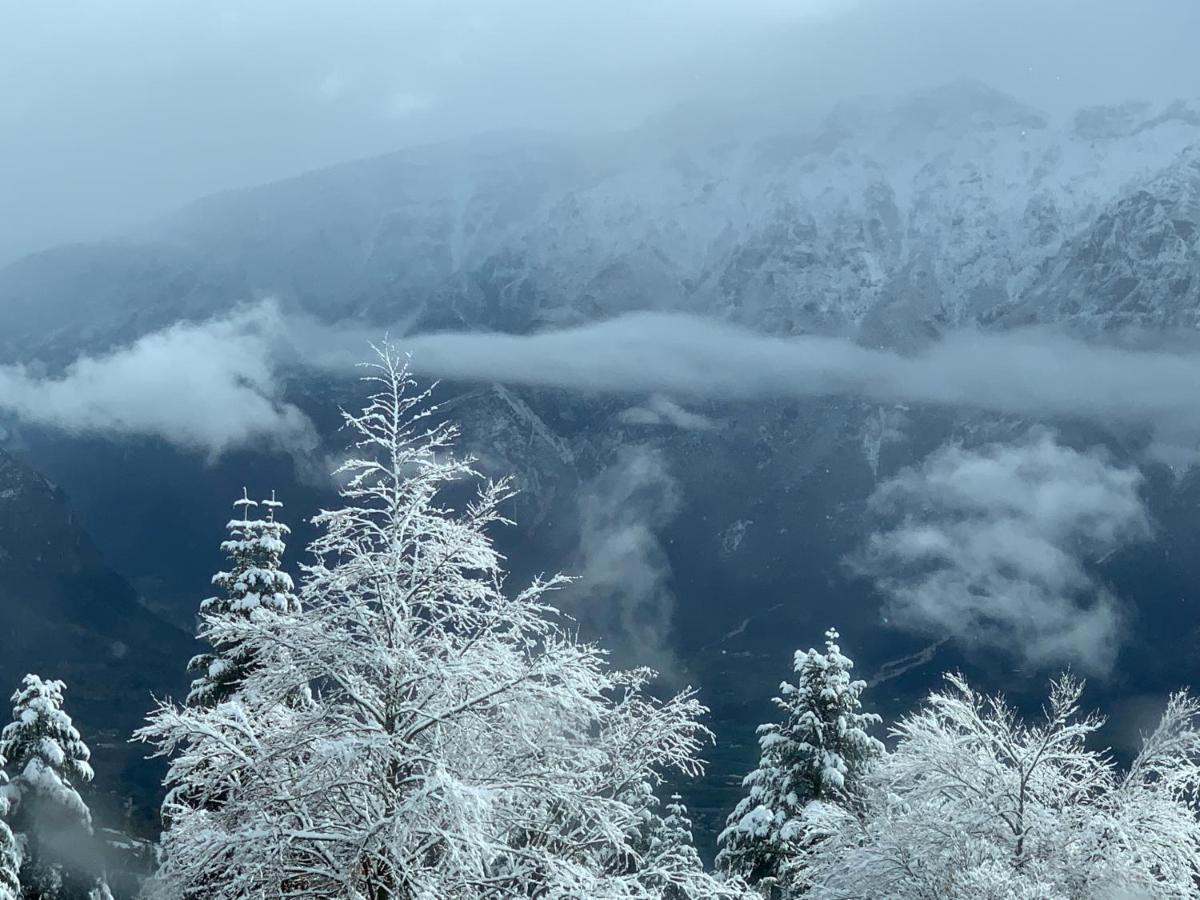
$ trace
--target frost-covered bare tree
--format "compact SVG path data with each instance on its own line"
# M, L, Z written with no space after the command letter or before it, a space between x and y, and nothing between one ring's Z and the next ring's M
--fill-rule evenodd
M1159 726L1144 739L1143 749L1128 769L1119 768L1108 753L1089 745L1102 720L1079 712L1082 683L1067 675L1053 682L1043 720L1028 724L1001 698L978 695L960 676L947 676L948 686L892 730L898 742L894 752L880 759L867 778L867 804L860 816L827 804L810 808L812 823L826 833L792 874L807 897L846 900L886 897L904 900L1120 900L1200 897L1200 830L1196 802L1200 776L1200 703L1183 693L1171 696Z
M452 898L661 898L656 885L686 883L691 897L737 896L738 889L701 872L669 870L683 854L641 854L635 845L646 795L637 785L657 785L668 770L694 775L707 733L698 720L704 710L691 691L656 699L650 670L615 671L597 647L580 642L547 600L563 578L540 579L516 594L505 589L502 561L489 536L511 491L507 482L481 482L469 459L454 454L455 427L438 422L428 392L417 392L404 364L385 345L368 377L374 392L362 413L343 415L356 440L353 456L341 467L343 507L321 513L300 591L305 613L300 619L267 607L254 617L213 616L211 638L248 647L260 664L246 675L238 692L212 707L163 705L140 734L172 759L168 783L189 800L168 811L160 871L148 893L174 898L202 888L206 898L345 898L349 900L448 900ZM474 482L475 498L453 507L447 493ZM311 688L310 703L286 702L303 688ZM204 803L205 790L221 801Z

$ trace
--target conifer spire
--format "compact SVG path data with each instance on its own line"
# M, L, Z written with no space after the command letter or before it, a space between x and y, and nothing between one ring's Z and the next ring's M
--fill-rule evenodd
M19 867L19 884L24 897L45 900L72 900L103 884L102 863L93 838L92 815L79 790L93 778L89 749L63 707L64 682L28 674L12 697L13 721L0 732L0 751L11 779L0 792L7 828L0 832L0 899L11 882L9 867L15 861ZM14 832L20 840L8 844Z
M825 650L796 651L794 658L795 683L784 682L774 703L783 713L783 722L760 725L758 731L761 756L759 766L742 781L747 793L729 817L719 840L718 866L774 891L787 867L807 840L806 807L816 801L853 806L859 780L869 762L883 752L883 745L868 732L881 719L876 715L862 712L860 697L867 684L850 676L854 663L840 651L838 631L831 628L825 634Z
M200 636L208 637L211 620L232 615L253 618L257 610L268 607L283 612L299 611L299 603L293 592L292 578L280 568L290 528L276 519L276 511L283 506L273 491L269 500L253 501L243 487L243 496L233 504L241 513L241 519L233 518L226 526L230 537L220 545L231 562L229 571L217 572L212 581L222 592L203 601L200 610L205 620ZM187 700L189 705L212 706L230 698L255 664L248 647L217 641L211 652L197 655L189 662L189 670L197 673ZM251 518L251 510L260 507L266 511L264 516Z

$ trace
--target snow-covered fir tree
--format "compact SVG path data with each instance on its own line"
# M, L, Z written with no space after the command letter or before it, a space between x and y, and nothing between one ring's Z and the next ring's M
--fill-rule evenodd
M230 570L217 573L212 580L222 593L202 601L200 609L203 621L199 634L213 646L213 652L196 655L189 663L189 670L199 673L188 696L188 703L194 705L214 705L228 698L237 688L254 665L253 655L247 646L237 641L221 641L212 634L211 623L214 617L234 616L253 617L260 608L294 613L298 608L291 577L280 568L290 528L276 519L276 512L282 505L272 492L271 499L257 502L249 499L244 489L243 497L234 503L242 516L226 523L230 537L220 545L231 562ZM261 507L266 510L264 515L251 517L252 508Z
M0 900L20 900L21 890L19 877L22 859L22 855L17 839L9 825L8 819L13 810L11 800L6 791L9 782L7 774L0 769ZM0 767L5 765L5 760L0 756Z
M1092 745L1102 719L1079 713L1082 684L1069 676L1053 683L1043 720L1027 723L1001 698L978 695L960 676L947 676L948 685L892 730L899 743L864 778L863 805L854 812L823 804L812 815L824 832L797 874L806 898L848 900L938 898L942 900L1150 900L1200 897L1200 821L1196 795L1200 784L1200 702L1182 693L1171 697L1158 727L1144 739L1142 750L1127 771L1119 768L1109 753Z
M540 579L516 594L506 590L501 558L488 537L511 493L507 482L480 482L471 460L454 454L455 427L437 423L428 392L416 393L406 367L385 347L368 378L375 391L363 413L344 416L358 443L341 469L343 506L314 517L322 532L310 547L316 561L303 569L303 618L266 605L254 617L214 616L210 635L216 646L244 646L259 662L225 703L160 707L139 735L173 757L167 782L183 801L168 810L158 875L147 892L171 900L202 889L206 899L351 897L355 900L530 897L551 898L662 898L650 884L685 880L671 871L681 855L640 856L633 845L645 808L631 784L659 785L666 772L699 773L698 751L709 736L697 719L704 711L691 690L661 700L651 691L652 671L612 669L599 648L582 642L547 600L563 578ZM740 889L700 872L685 877L705 897L739 896ZM446 492L467 482L476 486L475 499L454 508ZM289 704L288 697L310 686L310 702ZM216 792L221 802L205 804L204 791Z
M680 795L675 793L665 807L666 815L661 817L651 810L647 812L649 821L644 852L645 867L650 874L647 886L661 893L662 900L698 900L706 896L707 880L703 877L704 867L694 843L692 822ZM662 872L675 876L675 881L662 881Z
M299 603L291 577L280 569L290 529L275 517L281 505L273 491L269 500L252 501L244 487L242 497L233 504L241 515L226 524L230 537L220 545L230 560L230 571L216 574L212 582L223 592L201 603L202 624L198 635L209 642L214 651L193 657L188 668L199 673L187 698L187 705L212 707L232 699L257 663L253 649L240 639L221 637L216 630L219 623L232 619L251 622L268 610L289 615L299 612ZM201 805L213 808L238 787L237 777L196 779L173 785L161 807L164 823L182 807ZM212 873L208 879L198 878L192 890L180 894L177 900L201 900L208 895L205 885L225 864L219 857L210 861ZM306 688L291 698L308 695ZM262 516L251 513L261 508Z
M5 759L9 780L1 791L8 810L7 819L17 837L21 861L19 876L22 894L28 900L86 900L97 890L108 891L103 876L103 861L93 835L91 814L79 788L93 779L89 749L63 707L64 682L28 674L12 697L13 721L0 732L0 755Z
M795 683L783 682L774 703L783 712L783 721L759 726L760 765L742 781L747 792L728 819L719 841L718 866L768 891L786 894L786 870L811 839L806 813L809 804L820 801L848 805L854 804L859 782L869 763L883 752L883 744L869 733L880 720L876 715L863 712L860 698L866 684L851 677L853 662L839 650L837 630L826 631L825 651L797 651L794 658Z

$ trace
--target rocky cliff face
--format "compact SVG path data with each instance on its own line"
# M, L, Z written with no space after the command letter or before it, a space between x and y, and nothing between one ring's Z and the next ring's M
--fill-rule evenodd
M114 243L44 252L0 271L0 331L7 356L68 354L81 345L104 346L182 318L198 318L266 293L329 318L355 316L382 323L523 331L596 318L631 309L687 309L777 333L828 331L858 333L871 342L902 343L945 325L983 319L1058 317L1091 303L1110 311L1113 297L1125 304L1113 321L1186 318L1198 177L1192 145L1200 141L1200 113L1187 104L1090 109L1059 123L979 85L961 83L898 103L849 103L817 121L751 120L718 128L666 119L615 139L579 139L515 136L409 151L213 198ZM1146 303L1180 307L1180 313L1139 311Z
M632 309L686 310L778 334L825 331L903 350L963 323L998 328L1034 323L1063 323L1079 329L1195 326L1200 306L1200 110L1192 103L1094 108L1057 122L979 84L956 84L897 102L869 101L843 105L819 119L706 117L700 112L661 118L630 134L604 139L515 135L398 153L208 200L109 244L61 248L0 269L0 358L54 366L182 319L201 319L263 294L330 320L349 318L391 326L527 331L601 318ZM802 521L792 495L839 471L841 508L819 511L841 522L874 481L927 449L933 422L940 440L970 418L838 401L708 405L688 425L648 408L672 398L605 397L460 384L447 389L448 408L491 473L515 472L524 493L518 513L526 531L568 548L580 516L574 496L631 444L659 451L691 502L705 508L704 540L730 546L715 556L743 569L786 559ZM151 572L156 554L133 555L127 544L119 564L131 577L172 578L189 611L212 563L206 555L193 572ZM71 484L94 531L111 490L94 490L60 451L45 463ZM116 483L137 482L142 450L104 456ZM327 383L303 385L304 405L314 411L333 406ZM194 533L171 532L184 546L209 547L216 541L207 522ZM130 486L144 510L157 504L153 486ZM311 489L292 484L292 496L312 497Z
M0 651L0 692L6 697L27 671L66 681L69 709L93 750L101 808L119 822L126 798L133 798L143 813L156 790L157 767L145 764L142 750L128 745L128 736L153 702L152 694L178 693L186 675L180 667L195 644L190 637L144 609L128 583L110 569L73 516L65 496L54 485L0 449Z
M58 365L82 351L111 347L181 319L201 319L263 294L322 317L406 327L531 331L644 309L689 311L777 334L836 333L873 345L910 349L951 327L1058 323L1082 330L1196 327L1200 315L1200 106L1090 108L1061 123L978 85L967 83L893 103L849 103L819 120L666 118L614 139L561 139L526 134L410 151L210 199L110 244L52 250L0 270L0 359ZM763 692L783 675L790 651L837 622L868 673L906 652L936 669L954 664L941 644L934 655L879 626L878 602L848 577L841 560L863 533L863 502L875 481L952 438L973 442L1019 433L1024 424L960 412L880 407L843 399L705 405L680 418L659 397L599 397L489 385L447 385L445 407L491 474L515 472L523 490L512 559L517 569L586 571L597 563L579 538L589 522L606 521L656 544L622 560L643 577L643 595L575 599L620 606L615 619L650 632L715 707L718 779L745 771L755 719L769 713ZM0 665L80 666L78 681L100 685L111 668L137 697L158 678L176 677L190 648L162 636L121 581L102 567L50 487L0 456L0 489L29 499L0 509L0 595L37 640L27 647L1 647ZM105 454L105 491L77 474L92 469L63 450L45 458L52 474L70 482L93 532L103 527L104 503L116 484L143 510L161 503L161 485L185 484L198 495L216 476L178 459L149 485L141 475L152 447ZM146 554L125 553L119 566L127 575L165 580L190 611L212 570L220 521L215 511L149 537ZM1195 553L1181 545L1149 581L1130 565L1126 586L1133 594L1176 590ZM1163 486L1156 511L1183 533L1195 485ZM321 493L274 470L270 476L298 518ZM296 386L312 412L353 400L320 381ZM1172 666L1195 658L1199 644L1172 612ZM910 684L889 679L879 702L903 705L929 682L919 671ZM614 482L632 447L658 461ZM596 509L600 490L622 497L623 510ZM728 796L697 810L711 827ZM1075 435L1082 443L1121 442L1095 430ZM1150 691L1172 673L1156 662ZM1130 619L1131 630L1154 623L1149 615ZM179 546L160 555L155 540Z

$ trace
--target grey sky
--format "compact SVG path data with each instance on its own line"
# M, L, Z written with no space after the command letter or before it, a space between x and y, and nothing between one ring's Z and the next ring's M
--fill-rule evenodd
M529 127L564 131L620 129L681 101L757 97L776 109L781 100L802 107L857 93L902 90L965 76L976 77L1042 106L1057 107L1133 96L1163 98L1189 94L1200 81L1192 37L1200 31L1200 4L1187 0L1134 3L1110 0L690 0L513 0L348 0L342 4L308 0L126 0L73 4L0 1L0 259L53 242L92 236L172 208L196 196L423 141L490 130Z

